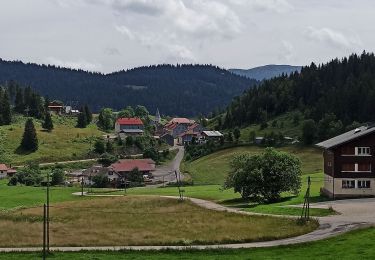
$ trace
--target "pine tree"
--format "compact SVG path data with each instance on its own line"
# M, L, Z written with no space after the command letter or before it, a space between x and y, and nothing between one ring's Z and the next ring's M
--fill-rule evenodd
M77 123L76 127L79 128L84 128L86 127L88 123L87 121L86 114L83 108L81 108L80 113L78 116L77 121Z
M9 97L7 91L3 90L1 90L0 97L0 125L9 125L11 122L11 111Z
M53 122L51 116L49 112L47 112L45 116L44 123L43 121L42 127L47 130L50 131L52 130L54 126L53 127Z
M23 137L21 143L21 147L26 151L34 152L38 150L38 141L35 127L32 119L30 118L26 121Z
M17 88L16 92L15 101L15 106L14 108L15 112L20 113L20 114L24 113L25 106L24 102L24 98L22 89L21 88Z
M87 124L90 124L91 123L93 118L92 115L92 114L87 104L86 104L84 108L84 113L86 114Z

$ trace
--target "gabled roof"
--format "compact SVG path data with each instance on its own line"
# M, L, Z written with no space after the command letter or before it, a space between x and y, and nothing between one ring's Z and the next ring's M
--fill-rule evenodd
M185 124L192 124L196 121L192 120L191 120L187 118L173 118L169 123Z
M8 167L4 164L0 164L0 171L7 171L8 169Z
M194 123L188 127L188 130L192 130L197 127L200 127L200 124L196 123Z
M117 123L121 125L143 125L143 123L141 119L137 118L120 118L118 119L117 119L116 123Z
M327 149L332 148L334 147L348 142L359 138L367 135L371 133L375 132L375 127L372 127L362 126L360 127L355 129L347 132L340 135L327 140L316 144L316 146Z
M222 137L223 135L221 132L217 131L203 131L204 134L209 137Z
M119 161L115 163L110 166L115 172L129 172L135 169L136 167L140 171L151 171L155 170L155 163L153 160L149 159L125 159Z

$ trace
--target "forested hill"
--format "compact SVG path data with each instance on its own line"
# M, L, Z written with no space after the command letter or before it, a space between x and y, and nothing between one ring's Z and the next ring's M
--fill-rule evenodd
M279 76L283 74L289 75L297 71L299 72L300 71L302 67L301 66L281 65L274 65L273 64L269 65L261 66L249 69L229 69L232 73L249 78L254 79L261 81L267 79L271 79L271 78Z
M38 92L52 99L58 99L65 102L76 101L82 104L88 104L95 112L104 107L110 107L116 109L121 109L129 105L133 106L138 104L146 106L151 111L155 111L158 107L162 114L187 116L193 116L200 113L206 114L217 108L222 108L229 104L233 97L241 94L247 89L255 85L257 81L238 76L217 67L209 65L160 65L143 67L112 73L107 75L46 65L28 64L21 62L0 60L0 84L13 79L23 85L29 85Z
M356 121L361 123L375 121L375 57L373 53L364 53L360 55L353 54L347 58L333 60L329 63L317 66L313 63L309 66L303 67L300 73L295 73L289 76L278 77L264 82L257 87L249 90L239 98L235 98L229 107L228 107L224 124L227 127L239 126L257 122L263 122L269 118L282 114L288 111L298 110L302 112L305 119L313 119L317 123L323 118L330 124L343 128L348 125Z

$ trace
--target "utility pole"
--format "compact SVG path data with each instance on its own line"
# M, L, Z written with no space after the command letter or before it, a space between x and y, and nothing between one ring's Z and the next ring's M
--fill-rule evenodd
M46 204L44 204L43 207L43 253L42 251L43 256L43 260L47 259L46 258Z
M84 192L84 179L82 174L81 181L81 196L83 196Z
M300 220L308 221L310 217L310 193L311 179L309 175L308 178L308 186L306 192L303 206Z
M48 171L47 176L47 220L46 218L47 224L47 231L46 235L47 241L47 252L49 252L49 210L50 202L49 204L50 198L49 200L50 192L50 182L49 178L50 174Z

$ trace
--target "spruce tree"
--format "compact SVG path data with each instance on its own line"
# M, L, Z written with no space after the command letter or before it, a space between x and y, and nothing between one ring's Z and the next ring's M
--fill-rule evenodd
M77 120L77 124L76 127L81 128L85 128L87 125L88 124L85 111L82 107L80 111L80 115L79 113Z
M20 114L24 113L25 106L24 102L24 98L22 88L17 88L16 92L15 101L15 106L14 108L15 112L20 113Z
M87 124L90 124L91 123L93 118L92 115L92 114L87 104L84 106L84 112L86 115Z
M50 131L52 130L54 126L53 127L53 122L51 116L49 112L47 112L45 116L44 123L43 121L42 127L47 130Z
M0 97L0 125L9 125L11 122L11 110L9 98L7 91L3 90L1 90Z
M26 121L23 137L21 143L21 148L26 151L34 152L38 150L38 141L35 127L32 119L30 118Z

